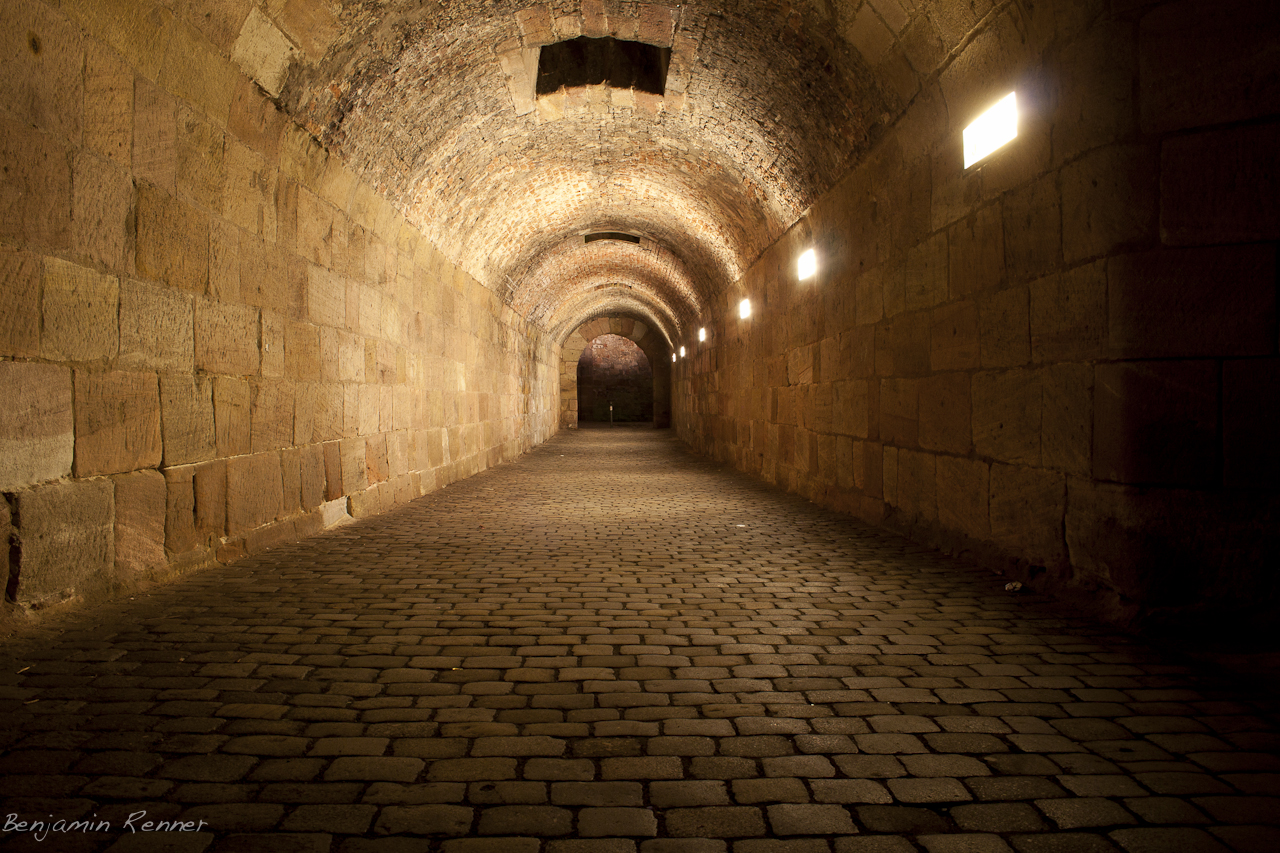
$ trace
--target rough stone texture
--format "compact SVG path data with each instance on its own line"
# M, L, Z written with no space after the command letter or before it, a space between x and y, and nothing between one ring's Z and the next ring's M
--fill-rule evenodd
M280 513L283 505L283 485L279 453L266 452L247 456L233 458L227 461L227 475L226 497L228 533L233 536L244 533L275 520Z
M9 572L17 571L15 600L22 604L37 606L58 601L67 596L101 588L112 570L114 561L113 484L108 478L88 481L55 483L17 492L13 500L17 559Z
M169 289L127 279L120 286L120 336L118 366L127 369L150 369L190 373L194 368L193 304L191 296Z
M165 467L207 460L215 455L215 414L213 394L214 382L210 377L202 375L182 375L160 374L160 395L164 452L163 459Z
M117 580L127 584L137 578L161 571L168 565L165 552L167 492L165 476L157 471L140 471L111 478L115 486L114 499L115 516L114 559Z
M46 260L42 285L42 311L41 356L53 360L81 362L112 358L117 354L119 339L117 320L119 309L119 284L114 276L100 274L93 270L50 258Z
M78 369L75 373L75 473L78 477L126 472L160 465L162 456L161 410L158 383L156 374L119 372L97 373Z
M10 491L46 480L53 480L70 474L75 444L71 370L59 366L29 363L0 362L0 395L7 403L0 411L0 491Z

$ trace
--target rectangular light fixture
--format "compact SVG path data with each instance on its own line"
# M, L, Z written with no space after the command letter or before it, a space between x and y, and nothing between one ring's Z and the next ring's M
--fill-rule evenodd
M742 299L739 305L739 314L740 318L745 319L751 317L751 305L749 299Z
M806 280L815 275L817 267L816 255L814 249L810 248L799 256L797 264L797 271L798 279L802 281Z
M1011 92L975 120L963 131L964 165L966 169L989 155L1017 137L1018 129L1018 115L1015 92Z
M686 348L683 346L681 346L679 352L680 357L683 358L686 356Z
M705 327L699 329L698 334L698 340L703 343L706 339L706 331Z

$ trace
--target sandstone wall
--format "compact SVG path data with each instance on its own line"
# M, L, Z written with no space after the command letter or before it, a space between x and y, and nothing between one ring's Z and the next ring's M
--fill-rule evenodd
M1211 3L973 3L971 18L936 14L885 40L883 68L900 63L911 103L869 155L758 261L716 308L711 339L675 369L675 420L681 436L696 448L824 504L982 559L1085 601L1118 621L1205 609L1261 624L1277 601L1280 542L1276 241L1280 238L1277 18L1270 2ZM1015 88L1023 111L1019 139L978 167L963 169L961 131L985 106ZM797 282L794 259L812 244L822 259L817 279ZM752 298L754 316L738 320L737 301Z
M283 116L231 58L249 12L248 6L153 5L142 0L69 0L55 8L35 0L0 0L6 85L0 92L0 409L0 485L8 599L29 606L121 587L176 567L227 559L317 531L346 517L377 512L521 453L557 428L559 348L435 250L377 190Z

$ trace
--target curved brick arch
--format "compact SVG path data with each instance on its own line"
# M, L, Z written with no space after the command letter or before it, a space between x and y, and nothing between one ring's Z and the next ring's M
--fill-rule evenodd
M614 334L627 338L640 347L649 361L653 374L654 400L654 426L660 428L669 427L671 423L671 350L662 334L640 320L628 316L612 315L594 319L582 324L567 337L562 346L560 364L560 411L559 422L561 428L576 429L578 424L578 400L577 365L587 345L599 335Z

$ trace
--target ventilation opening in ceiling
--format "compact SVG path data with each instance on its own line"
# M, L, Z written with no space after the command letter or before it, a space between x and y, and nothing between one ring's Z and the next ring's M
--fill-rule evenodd
M597 232L584 235L584 243L589 243L601 240L615 240L628 242L637 244L640 243L640 237L621 232Z
M536 92L539 96L553 93L562 88L601 84L616 88L633 89L663 96L671 50L640 42L619 40L611 37L597 38L581 37L541 47L539 56Z

